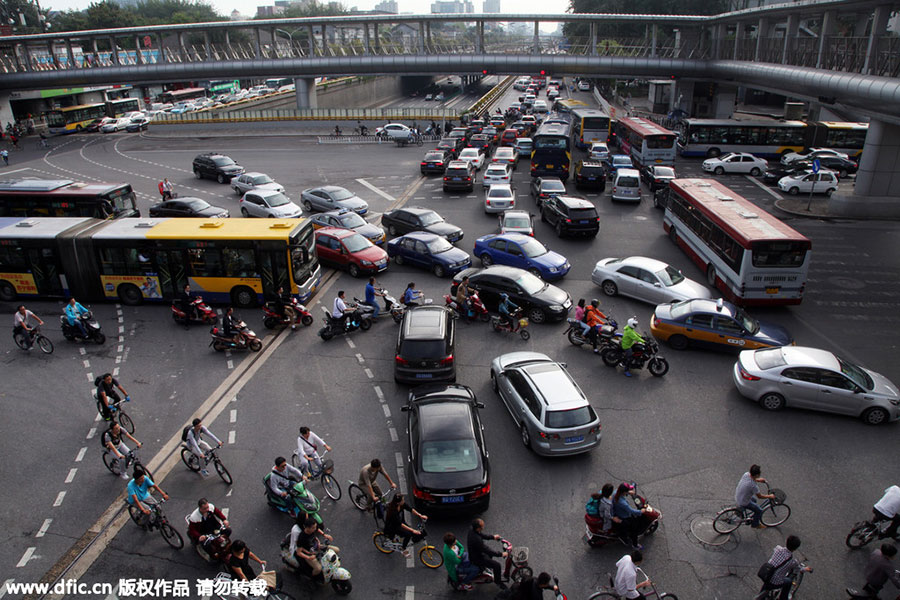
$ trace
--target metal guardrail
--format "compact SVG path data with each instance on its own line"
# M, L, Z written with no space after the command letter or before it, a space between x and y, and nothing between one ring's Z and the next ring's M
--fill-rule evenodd
M508 90L515 80L515 76L508 76L480 98L468 108L465 112L480 113L490 109L493 102L504 93Z
M373 120L377 121L420 120L436 120L459 119L459 112L452 109L408 107L410 108L352 109L324 108L310 109L238 110L221 113L206 111L193 112L174 115L167 113L161 113L153 120L154 125L217 123L232 123L256 121L322 121Z
M343 135L339 136L331 135L326 136L317 136L317 144L380 144L397 145L397 141L392 138L372 135ZM423 142L440 141L441 137L432 135L422 135ZM403 143L401 141L400 145L416 146L415 142Z

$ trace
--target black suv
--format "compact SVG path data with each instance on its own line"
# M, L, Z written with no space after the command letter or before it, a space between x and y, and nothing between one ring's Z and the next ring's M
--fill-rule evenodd
M449 150L452 154L453 160L457 157L459 153L465 146L465 142L464 138L453 138L445 137L440 140L435 150Z
M604 166L599 162L582 160L577 163L574 171L576 188L581 189L587 188L594 189L601 193L605 190L606 180L606 171Z
M404 315L400 328L396 350L394 375L395 381L416 384L424 382L441 381L456 382L456 372L454 359L455 339L455 327L452 312L444 306L427 305L410 308Z
M221 183L229 183L232 178L239 176L245 172L244 168L239 165L232 159L224 155L216 153L208 153L196 156L193 161L192 169L194 174L198 179L207 178L214 179Z
M449 163L444 173L443 182L443 191L473 191L475 178L475 169L470 161L464 161L456 160Z
M541 208L541 220L555 227L558 236L579 234L589 236L595 236L599 233L600 219L594 205L588 200L572 196L552 196L543 201Z

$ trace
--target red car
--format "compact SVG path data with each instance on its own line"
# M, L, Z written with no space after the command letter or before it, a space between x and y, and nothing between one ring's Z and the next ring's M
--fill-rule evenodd
M353 278L365 274L374 274L385 270L390 262L386 251L375 245L364 236L352 230L342 229L331 227L324 227L315 231L316 239L316 251L319 258L322 262L347 270Z
M513 146L518 138L518 131L512 128L508 128L502 133L500 140L500 146Z

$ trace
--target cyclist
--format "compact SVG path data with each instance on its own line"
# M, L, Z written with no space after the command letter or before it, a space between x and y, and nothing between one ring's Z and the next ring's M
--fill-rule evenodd
M466 591L471 590L472 586L468 582L475 578L481 570L472 565L464 548L453 533L449 532L443 536L444 544L442 551L444 561L444 565L447 570L451 583L455 589Z
M501 564L491 557L497 557L506 558L507 551L498 552L490 548L485 544L485 540L500 540L501 536L498 534L491 535L483 533L484 527L484 521L479 518L472 521L470 530L467 535L467 544L469 551L471 563L481 569L491 569L494 578L494 582L501 590L507 587L503 582L501 578Z
M84 306L77 302L74 297L70 297L64 310L68 322L70 326L76 326L80 331L84 339L88 337L87 331L81 319L81 316L90 312Z
M761 469L759 465L753 464L750 468L748 472L744 473L736 487L735 494L735 501L738 507L752 511L753 515L750 526L760 529L766 528L766 526L761 524L760 520L763 510L757 503L754 497L761 499L774 499L774 494L761 494L758 483L766 483L765 479L761 477Z
M319 534L329 542L333 540L332 536L324 532L313 518L309 517L302 518L298 517L297 522L291 529L289 551L291 557L304 560L311 569L311 577L316 578L322 574L322 567L318 557L321 544L318 538ZM339 548L329 545L335 552L339 552Z
M894 485L887 488L883 496L873 507L874 522L886 520L891 520L891 523L884 533L879 536L882 538L896 538L900 524L900 487Z
M271 476L268 481L269 493L282 499L287 499L293 486L292 481L307 481L306 476L299 470L288 464L284 457L279 456L275 460L274 466L271 472Z
M134 476L127 485L127 495L126 500L130 505L137 506L143 514L139 519L138 524L145 529L152 524L151 519L151 511L148 506L156 505L159 502L150 494L151 490L158 492L165 500L169 500L169 496L145 474L143 470L135 469Z
M791 572L799 566L799 561L793 557L793 552L798 549L801 544L800 538L792 535L787 538L785 546L777 545L767 563L775 568L768 580L764 582L761 591L780 589L779 600L787 600L793 581ZM809 572L813 570L809 567L803 567L804 571Z
M402 554L407 558L411 555L408 546L410 542L416 543L425 537L423 531L415 529L410 526L405 522L404 511L410 512L424 522L427 521L427 517L405 503L405 498L402 494L397 493L388 505L386 510L385 517L384 533L387 538L392 540L397 536L402 536Z
M217 445L220 449L223 444L208 428L203 425L200 418L194 418L191 426L186 433L185 440L187 446L198 459L198 464L202 465L201 474L205 476L210 475L204 464L208 464L205 453L211 450L211 446L201 438L204 434L209 436Z
M631 599L644 599L645 597L638 589L651 585L649 580L638 583L636 582L637 568L642 562L643 558L641 550L635 550L628 554L624 555L616 564L617 571L615 577L615 590L622 598Z
M519 307L509 299L508 293L501 293L500 296L501 301L498 307L501 325L505 325L512 329L512 321L511 316Z
M309 427L303 426L299 430L299 435L297 439L297 454L300 458L301 464L301 471L308 473L312 471L310 463L314 462L320 471L322 467L322 461L317 449L321 447L328 451L332 451L332 448L320 437L309 429Z
M14 315L14 333L23 332L26 342L26 346L29 351L33 344L34 338L34 332L35 325L29 325L29 318L37 321L39 325L45 324L40 318L31 311L26 309L25 305L19 305Z
M97 387L97 396L102 402L104 406L102 416L107 420L112 419L112 412L116 409L112 404L116 402L120 402L121 398L115 389L120 390L125 397L125 401L130 401L130 397L118 381L110 373L106 373L95 379L95 384Z
M633 346L637 343L645 343L645 341L636 331L638 324L638 320L635 315L628 320L626 325L623 329L623 335L621 341L621 348L625 352L621 363L624 367L624 374L631 378L630 366L633 353Z
M198 507L188 516L188 534L195 544L201 544L206 545L215 539L214 533L218 531L226 537L230 537L232 531L228 521L223 512L212 504L205 498L199 498Z
M103 433L103 444L106 449L106 453L113 452L116 456L118 461L122 461L122 470L120 478L128 480L126 457L131 450L127 447L122 440L123 435L132 441L138 449L143 445L139 441L126 431L122 430L121 426L117 422L113 422L109 429Z
M379 458L373 458L370 462L362 467L359 474L358 485L365 492L374 504L380 501L382 494L380 487L375 482L379 474L383 475L390 485L391 489L396 489L397 485L393 481L384 468Z

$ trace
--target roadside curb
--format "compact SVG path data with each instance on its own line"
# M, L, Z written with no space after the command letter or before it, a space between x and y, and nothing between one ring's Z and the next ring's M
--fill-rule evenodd
M774 202L775 207L779 210L790 215L802 218L839 220L852 221L900 221L900 218L882 217L859 215L846 215L829 213L812 210L808 211L804 209L790 208L785 206L792 203L790 199L781 199Z
M284 133L262 132L255 134L251 132L217 133L213 133L183 134L175 133L164 135L155 135L142 132L140 136L147 139L158 139L162 140L171 139L195 139L218 138L245 137L278 137L287 138L294 137L315 139L322 136L322 134L306 133Z

